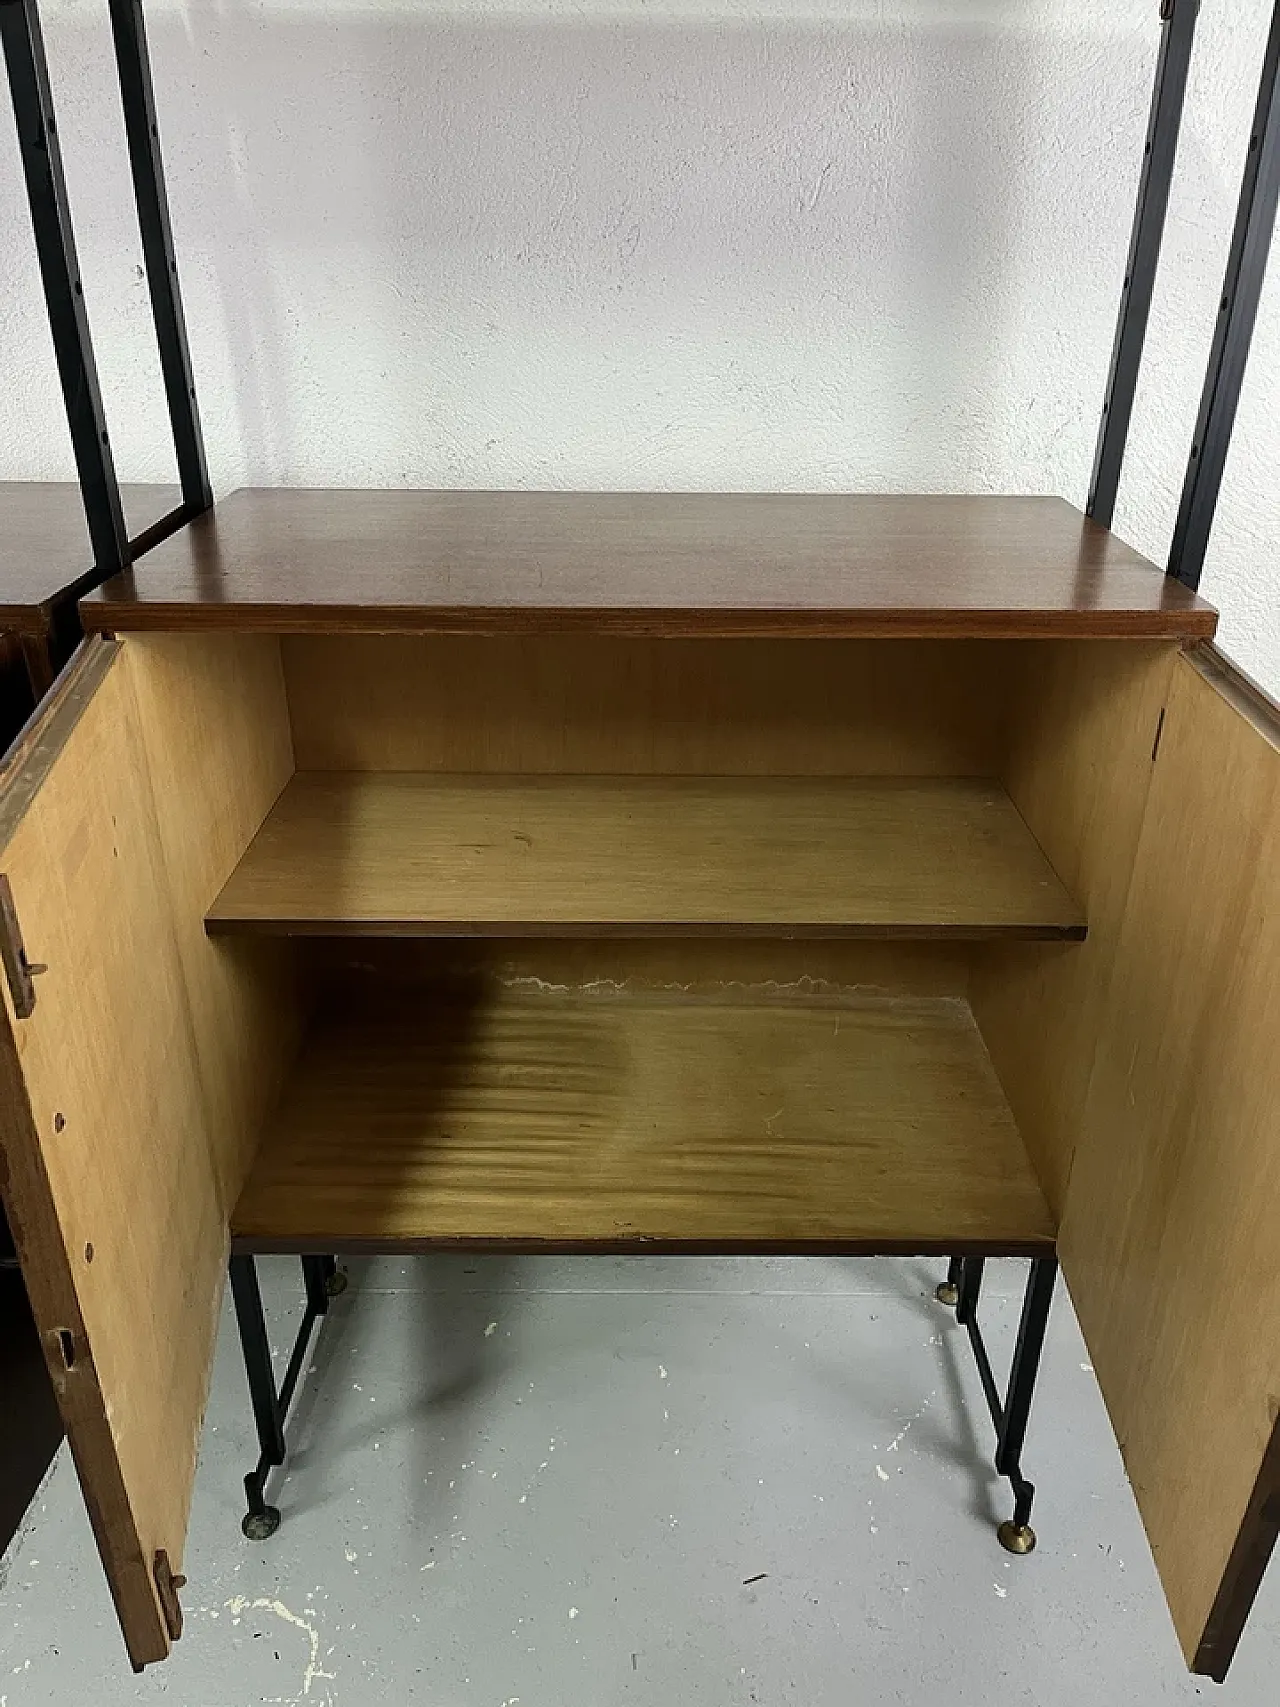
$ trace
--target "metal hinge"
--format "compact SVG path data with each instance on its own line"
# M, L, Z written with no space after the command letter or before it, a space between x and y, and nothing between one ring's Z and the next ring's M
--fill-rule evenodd
M0 952L16 1016L20 1019L29 1018L34 1010L36 994L33 978L49 969L44 963L31 963L27 957L8 876L0 874Z
M169 1637L173 1642L181 1638L183 1627L183 1614L177 1591L186 1586L187 1580L184 1575L173 1575L166 1550L160 1550L155 1553L153 1572L160 1603Z

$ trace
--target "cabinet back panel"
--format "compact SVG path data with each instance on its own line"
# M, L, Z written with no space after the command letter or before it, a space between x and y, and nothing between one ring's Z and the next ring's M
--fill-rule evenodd
M968 945L936 942L901 943L850 940L666 939L394 939L304 938L296 941L306 984L334 1000L345 990L357 989L373 1000L398 989L409 992L443 978L492 977L531 987L574 988L621 985L638 980L654 988L691 994L729 996L736 989L769 987L795 995L852 994L916 997L966 997L969 979Z
M281 943L213 942L204 931L203 916L292 774L293 758L278 639L261 636L136 635L123 643L133 676L179 945L192 1006L202 1083L215 1139L215 1162L224 1208L233 1205L250 1162L256 1134L298 1041L300 1023L290 956Z
M508 637L293 637L281 641L299 770L619 774L991 776L999 771L1000 711L1008 647L990 642L654 640L576 636Z
M1084 1114L1093 1062L1105 1022L1104 1010L1152 771L1153 753L1177 648L1161 643L1035 642L1014 649L1009 661L1008 750L1002 773L1008 793L1089 924L1084 944L996 946L975 949L971 985L972 1006L1052 1209L1061 1214Z

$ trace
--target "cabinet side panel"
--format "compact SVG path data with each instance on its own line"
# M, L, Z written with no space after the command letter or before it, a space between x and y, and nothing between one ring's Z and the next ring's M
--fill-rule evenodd
M228 1214L243 1182L262 1119L274 1101L299 1041L300 1015L287 943L211 940L204 932L203 917L293 772L293 752L278 640L268 636L133 635L124 642L125 662L132 676L179 949L192 1013L199 1068L222 1207Z
M1151 775L1156 742L1177 648L1159 643L1046 642L1010 649L1007 750L1002 774L1007 790L1069 893L1084 908L1089 936L1083 945L995 946L975 951L971 981L972 1006L1049 1202L1061 1214L1082 1122Z
M6 979L0 1070L0 1130L6 1203L60 1405L131 1656L137 1665L165 1657L169 1643L152 1584L151 1563L162 1548L179 1571L222 1280L226 1234L212 1163L194 1034L131 680L121 648L91 641L73 675L90 693L69 733L46 717L23 739L0 783L0 869L8 879L28 958L47 967L36 976L34 1011L19 1019Z
M951 641L640 640L593 636L439 637L285 637L282 645L299 770L699 775L820 775L991 776L997 772L1005 647L998 643Z
M1216 1676L1224 1674L1280 1519L1280 1455L1270 1448L1280 1411L1280 801L1280 714L1249 699L1207 650L1177 662L1060 1236L1064 1268L1188 1661Z

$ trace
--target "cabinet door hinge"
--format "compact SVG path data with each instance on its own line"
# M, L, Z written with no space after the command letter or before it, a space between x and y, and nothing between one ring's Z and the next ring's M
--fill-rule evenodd
M8 876L0 873L0 952L16 1016L21 1019L29 1018L34 1010L36 995L33 977L48 970L45 964L28 962Z
M157 1592L169 1637L173 1642L181 1638L183 1627L183 1615L177 1592L187 1584L186 1576L172 1574L166 1550L160 1550L155 1553L153 1571Z

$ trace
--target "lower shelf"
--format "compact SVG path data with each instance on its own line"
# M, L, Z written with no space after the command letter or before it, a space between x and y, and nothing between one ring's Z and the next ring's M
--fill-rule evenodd
M791 998L765 986L704 998L655 987L556 988L486 978L438 987L386 1009L322 1013L310 1033L233 1216L232 1239L241 1251L415 1250L460 1247L561 1251L624 1251L1045 1254L1054 1247L1055 1227L971 1014L962 999Z

